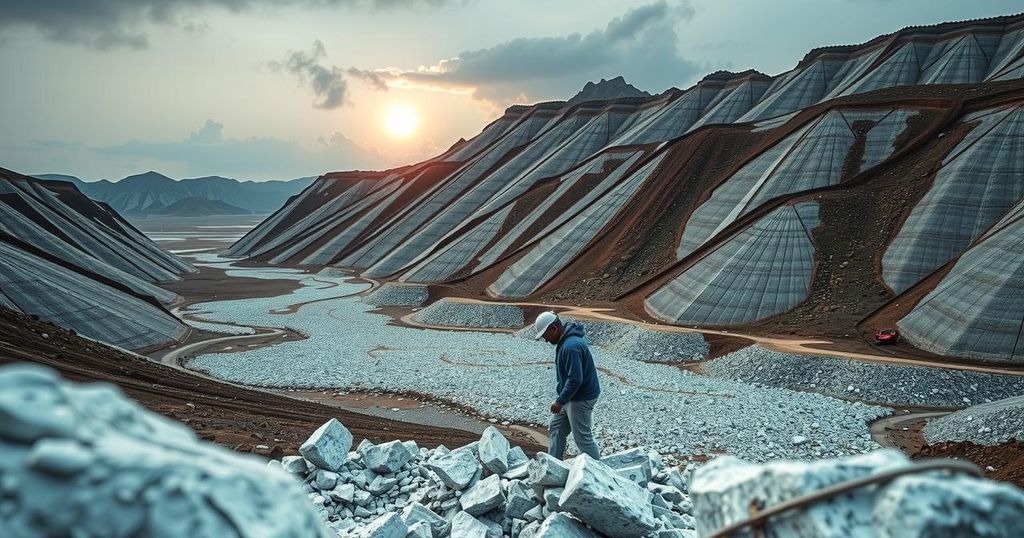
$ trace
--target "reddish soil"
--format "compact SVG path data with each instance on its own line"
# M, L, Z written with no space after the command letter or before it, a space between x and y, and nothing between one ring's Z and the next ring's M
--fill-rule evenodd
M948 442L925 446L910 454L913 459L931 458L952 458L970 461L981 468L986 478L1008 482L1024 489L1024 442L1016 440L1011 440L996 446L986 446L965 442ZM993 467L991 471L986 467Z
M0 308L0 363L33 362L55 369L64 377L77 382L109 382L118 386L131 398L150 410L185 423L201 437L241 452L251 452L271 457L297 453L298 446L318 427L334 416L346 425L358 441L364 438L379 442L395 439L412 439L425 446L445 445L456 446L476 440L476 435L464 431L419 425L364 415L211 380L115 350L104 345L78 337L72 332L12 311ZM535 443L523 442L522 447L530 453L544 449ZM267 449L256 449L261 444Z

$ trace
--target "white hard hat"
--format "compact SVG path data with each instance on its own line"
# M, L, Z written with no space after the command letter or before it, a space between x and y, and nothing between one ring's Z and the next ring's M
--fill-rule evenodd
M543 336L543 335L549 326L558 319L556 314L551 311L546 311L538 315L534 325L536 332L535 339L540 340Z

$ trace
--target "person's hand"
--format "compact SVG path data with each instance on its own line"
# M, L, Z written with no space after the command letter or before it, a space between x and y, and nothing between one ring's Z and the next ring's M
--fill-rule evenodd
M561 412L563 406L557 402L557 400L552 402L550 409L553 414L557 414Z

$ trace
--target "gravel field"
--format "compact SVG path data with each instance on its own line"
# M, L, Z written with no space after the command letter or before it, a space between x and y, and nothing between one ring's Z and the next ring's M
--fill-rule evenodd
M774 387L804 390L873 402L885 402L895 405L949 406L960 407L1024 394L1024 377L981 373L968 371L892 364L870 363L824 356L800 356L771 351L755 345L737 351L704 364L705 374L715 378L736 380Z
M416 391L466 405L490 418L546 425L549 415L547 408L554 396L553 348L548 344L504 334L428 330L391 326L387 317L367 312L373 308L354 297L311 303L291 314L269 314L287 305L362 289L349 283L325 291L308 281L291 295L272 298L214 302L197 305L205 319L299 329L310 338L244 352L204 355L188 361L187 366L228 380L262 387L357 390ZM670 365L643 363L596 346L593 352L600 368L603 391L595 416L595 430L605 454L631 446L646 446L667 454L704 455L726 452L757 461L779 458L808 458L855 453L878 448L869 435L866 423L889 412L885 409L811 394L694 375Z
M924 429L925 438L931 444L949 441L967 441L977 444L991 446L998 445L1011 439L1024 440L1024 396L1017 396L997 401L976 405L931 421Z
M489 328L522 328L526 323L522 309L518 306L501 304L456 303L442 299L433 303L414 315L413 319L424 324L444 326Z
M378 307L399 306L419 306L428 300L429 296L425 286L415 285L399 285L391 283L386 283L363 297L362 301L367 304Z

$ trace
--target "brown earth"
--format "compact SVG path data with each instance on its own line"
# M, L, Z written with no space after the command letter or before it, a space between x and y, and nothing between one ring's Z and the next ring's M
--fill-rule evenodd
M353 434L357 442L364 438L379 442L395 439L414 439L423 446L457 446L476 440L476 434L460 430L425 426L370 416L207 379L135 356L77 336L72 332L6 309L0 309L0 364L32 362L53 368L66 378L78 382L106 382L116 384L128 396L150 410L185 423L202 438L241 452L251 452L273 458L297 453L298 446L318 427L332 417L338 418ZM544 449L539 444L522 441L521 446L529 453ZM258 444L269 448L257 449Z
M263 279L247 277L228 277L224 269L206 266L197 266L198 272L185 276L182 280L161 285L163 288L178 294L184 298L184 302L178 304L191 304L199 302L271 297L288 294L299 288L300 284L297 280L281 279Z
M910 454L913 459L932 458L951 458L969 461L980 467L986 478L1012 483L1018 487L1024 488L1024 442L1014 439L995 446L986 446L965 442L947 442L925 446ZM986 467L993 467L991 471Z

